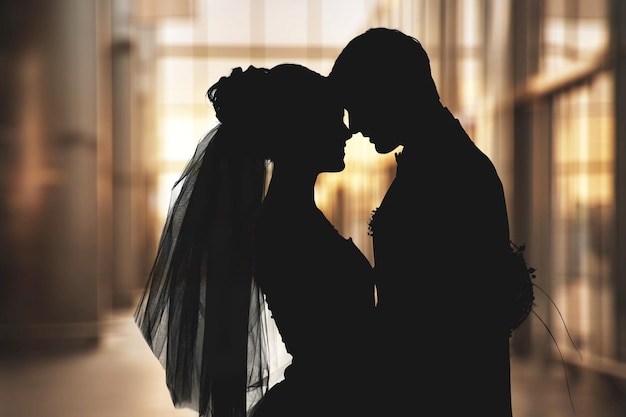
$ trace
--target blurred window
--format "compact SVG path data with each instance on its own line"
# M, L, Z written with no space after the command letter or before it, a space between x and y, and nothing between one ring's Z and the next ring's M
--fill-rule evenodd
M587 85L572 89L556 97L553 102L552 159L553 168L552 185L553 291L556 302L564 316L567 325L579 348L589 354L612 357L615 312L612 297L611 248L615 205L614 180L613 79L609 72L604 72ZM572 346L569 342L559 319L554 319L552 327L557 333L560 347L571 351Z
M147 1L139 2L139 20L144 21L152 19L155 34L155 104L157 145L154 172L156 216L154 237L159 237L167 213L172 185L192 156L197 143L217 122L214 111L206 96L206 90L222 76L229 75L234 67L245 68L250 65L268 67L287 62L301 63L325 75L329 72L336 56L347 41L363 28L370 10L379 2L359 0L336 2L310 0L306 2L255 2L247 0L234 0L227 3L216 1L192 1L174 15L168 17L166 4L157 3L152 9ZM342 173L322 174L316 186L316 198L319 206L342 234L353 239L370 260L374 260L367 226L371 212L380 201L393 175L389 167L395 165L393 154L378 155L371 144L360 135L356 135L346 146L346 168ZM345 10L345 19L337 19L338 12ZM194 11L189 16L183 10Z

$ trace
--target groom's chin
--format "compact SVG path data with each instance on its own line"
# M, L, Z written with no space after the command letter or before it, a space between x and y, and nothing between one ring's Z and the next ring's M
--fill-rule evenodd
M387 154L391 152L397 148L398 147L397 145L392 147L386 144L384 144L374 143L374 146L377 153L382 154Z

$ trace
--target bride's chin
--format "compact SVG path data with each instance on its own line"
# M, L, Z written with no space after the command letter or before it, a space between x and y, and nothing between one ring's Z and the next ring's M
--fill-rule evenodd
M385 154L389 153L394 150L397 146L392 148L391 148L388 146L381 145L377 144L375 144L374 143L376 152L380 154Z
M340 172L344 170L345 168L345 163L343 162L341 162L332 167L331 167L326 171L329 172Z

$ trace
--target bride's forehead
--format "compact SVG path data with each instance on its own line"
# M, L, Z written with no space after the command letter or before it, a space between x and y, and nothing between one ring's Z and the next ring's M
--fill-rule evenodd
M315 90L313 91L304 91L299 94L292 96L291 100L287 100L283 103L286 108L295 111L305 110L317 113L325 113L343 111L343 106L341 102L334 94L321 90Z

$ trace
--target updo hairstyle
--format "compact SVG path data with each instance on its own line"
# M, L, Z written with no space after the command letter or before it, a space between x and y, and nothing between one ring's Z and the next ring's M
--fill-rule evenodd
M241 67L234 68L229 76L223 76L213 85L207 90L207 96L212 103L218 119L222 124L248 124L260 116L260 111L259 104L261 100L259 97L265 95L264 89L266 82L266 76L268 69L251 66L244 72Z
M220 129L226 129L231 132L239 143L239 151L248 150L259 154L263 157L274 161L290 154L290 148L294 146L294 140L306 134L316 122L323 105L331 99L331 90L327 78L301 65L295 64L280 64L270 69L250 67L244 71L240 68L234 68L229 77L223 77L208 90L207 95L214 107L217 117L223 125Z

